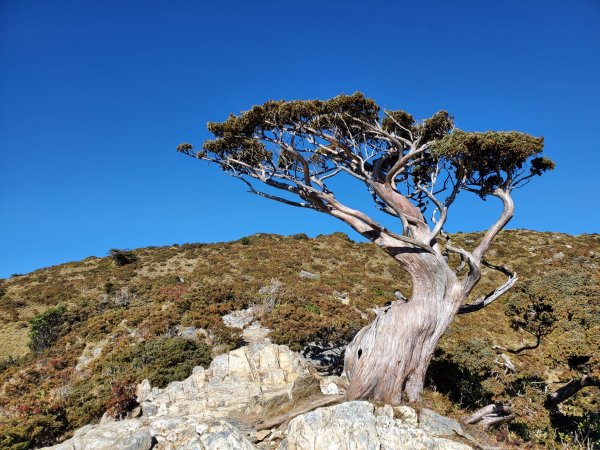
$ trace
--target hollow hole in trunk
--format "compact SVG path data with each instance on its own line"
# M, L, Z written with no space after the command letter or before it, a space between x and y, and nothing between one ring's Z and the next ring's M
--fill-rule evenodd
M359 360L362 354L362 349L359 349L358 352L358 358Z

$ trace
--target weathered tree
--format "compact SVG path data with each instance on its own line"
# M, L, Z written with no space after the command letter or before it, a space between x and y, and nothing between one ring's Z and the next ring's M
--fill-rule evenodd
M206 141L199 152L186 142L178 146L178 152L217 164L223 171L243 181L251 193L293 206L315 210L337 218L380 247L399 263L412 277L412 293L408 302L397 301L381 311L372 323L359 331L345 351L345 369L350 381L347 395L349 399L368 398L397 405L406 396L409 401L417 401L422 391L426 371L438 342L456 314L478 311L493 302L516 282L517 276L506 268L489 265L508 275L507 281L489 294L465 303L481 277L484 256L494 238L513 217L514 207L511 192L554 166L551 160L541 156L544 139L517 132L466 132L454 128L453 118L444 110L421 122L402 110L386 111L359 92L349 96L341 95L326 101L269 101L219 123L209 123L208 128L215 138ZM450 207L461 191L471 192L484 199L491 195L501 200L503 209L498 219L486 232L472 251L454 246L444 231ZM398 220L398 231L391 231L371 216L343 202L329 188L331 179L348 175L365 185L377 208ZM262 191L255 186L256 180L266 186Z

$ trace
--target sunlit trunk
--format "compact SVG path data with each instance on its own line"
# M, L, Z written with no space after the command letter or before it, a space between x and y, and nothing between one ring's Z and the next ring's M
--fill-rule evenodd
M400 404L404 398L412 402L418 401L423 388L426 371L439 340L449 326L459 307L463 297L463 292L456 277L442 261L438 261L433 257L428 259L416 254L412 259L402 255L403 265L408 268L412 276L413 292L409 302L395 302L378 316L375 321L360 331L346 349L345 358L345 371L349 378L350 383L347 395L349 399L370 398L390 404Z

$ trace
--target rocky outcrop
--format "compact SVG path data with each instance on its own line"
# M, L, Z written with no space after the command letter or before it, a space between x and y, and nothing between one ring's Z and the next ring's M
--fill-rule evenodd
M291 400L291 392L295 382L298 378L309 374L307 362L299 355L291 351L288 347L265 343L256 343L216 357L207 370L197 366L190 377L183 381L170 383L165 389L152 388L147 380L138 386L137 394L144 416L169 415L188 415L218 417L226 417L234 412L246 414L258 414L276 398L283 402Z
M50 448L54 450L148 450L152 449L175 450L239 450L251 450L256 448L235 426L225 420L202 420L192 417L170 416L161 416L152 418L132 419L110 423L106 423L99 426L87 426L76 431L73 438L61 444Z
M449 439L463 436L459 423L428 410L417 411L407 406L377 406L365 401L344 402L312 410L315 398L321 405L340 402L347 382L343 377L318 377L307 361L287 347L264 342L240 348L215 358L207 370L197 366L186 380L171 383L163 389L154 387L146 380L136 387L141 416L120 421L104 421L96 425L88 425L76 431L71 439L51 448L57 450L139 450L212 449L345 450L427 449L466 450L472 447Z

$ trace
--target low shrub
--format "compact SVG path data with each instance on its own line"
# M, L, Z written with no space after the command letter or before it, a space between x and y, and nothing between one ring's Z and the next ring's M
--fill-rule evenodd
M29 341L28 346L33 352L38 353L50 347L56 340L60 333L60 328L64 320L64 314L66 309L63 305L57 307L48 309L44 312L32 318L30 321Z
M127 251L118 249L109 249L109 254L116 266L122 266L133 263L137 261L137 257L131 251Z

